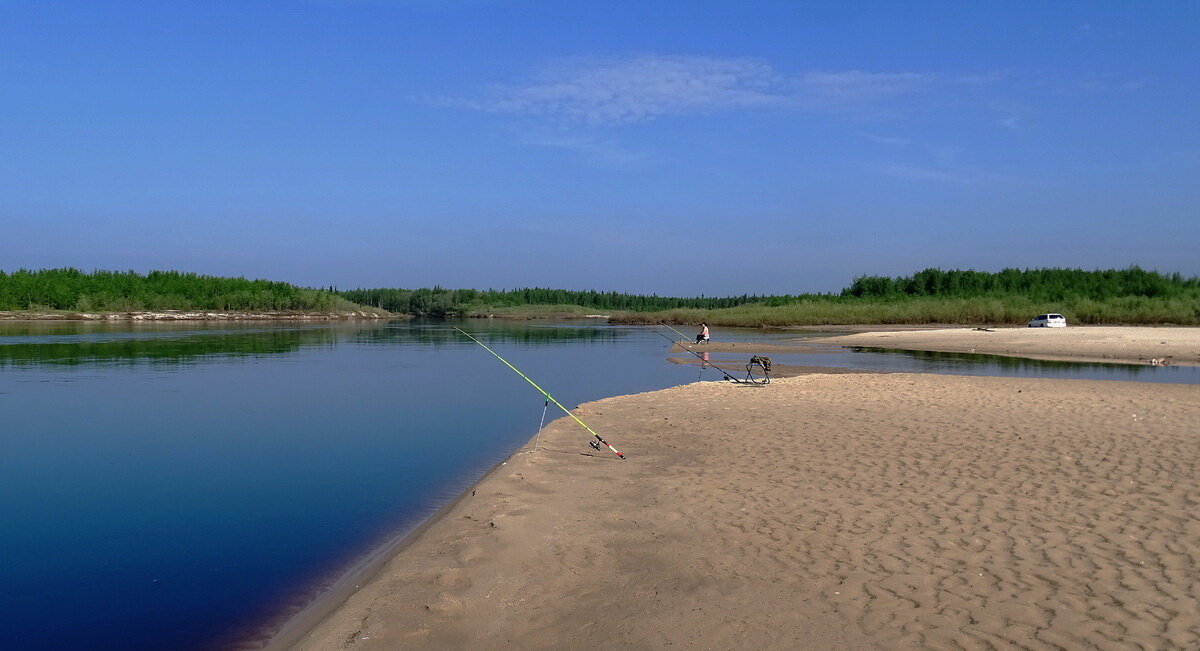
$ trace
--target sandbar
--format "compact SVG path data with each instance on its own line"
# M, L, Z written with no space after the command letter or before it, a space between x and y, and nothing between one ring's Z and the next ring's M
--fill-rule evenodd
M707 382L584 404L575 412L629 456L625 462L587 447L587 434L565 417L545 427L539 451L514 455L426 528L293 646L302 649L470 648L475 649L650 648L747 649L1199 647L1200 637L1200 491L1195 482L1200 453L1200 385L900 374L804 375L759 387Z
M993 329L959 328L872 332L822 338L818 341L823 345L855 346L915 350L990 354L1054 360L1146 364L1159 363L1195 366L1200 365L1200 327L1084 326L1060 328L997 328Z

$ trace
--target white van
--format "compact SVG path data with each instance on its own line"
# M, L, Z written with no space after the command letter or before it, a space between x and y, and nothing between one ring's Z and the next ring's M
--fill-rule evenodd
M1067 323L1065 317L1060 314L1049 313L1038 315L1028 323L1028 327L1066 327Z

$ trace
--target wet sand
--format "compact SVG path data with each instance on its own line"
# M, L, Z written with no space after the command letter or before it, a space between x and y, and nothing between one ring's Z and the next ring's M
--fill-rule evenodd
M577 413L630 457L626 462L591 450L579 426L563 418L546 427L542 450L512 457L427 527L294 645L303 649L479 648L483 649L602 648L1099 648L1200 646L1200 496L1195 480L1200 454L1200 386L901 374L804 375L757 387L708 382L584 404Z
M697 369L699 380L714 380L721 379L722 373L712 370L716 368L739 380L746 379L748 372L747 366L744 360L724 360L715 358L710 361L704 362L694 357L667 357L666 361L675 364L693 366ZM847 374L876 373L873 371L836 367L801 365L793 365L773 363L770 377L774 379L812 374ZM761 367L754 367L750 379L754 381L761 381L763 376Z
M995 354L1039 359L1147 364L1156 360L1178 365L1200 366L1200 327L1085 326L1061 328L999 328L989 331L966 328L872 332L823 338L819 340L822 345L858 346L914 350Z

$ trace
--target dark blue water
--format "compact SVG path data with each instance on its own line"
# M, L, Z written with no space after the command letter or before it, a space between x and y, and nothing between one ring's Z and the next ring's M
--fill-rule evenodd
M535 434L542 398L495 359L442 324L398 323L354 325L100 324L88 323L0 324L0 649L188 649L226 646L260 632L262 623L298 602L381 542L414 525ZM483 321L465 325L570 406L601 397L655 389L696 380L697 368L665 362L667 342L648 328L533 324ZM794 356L787 363L881 369L1199 382L1194 369L1021 363L1001 358L840 351ZM740 340L778 337L745 330L723 335ZM620 448L620 431L602 433Z
M489 354L442 325L396 324L353 326L187 326L63 324L5 327L0 338L0 531L0 648L194 648L223 644L253 632L262 619L382 540L421 519L534 434L543 400ZM548 327L485 322L472 327L569 405L610 395L657 388L688 381L691 371L662 362L662 346L632 329Z

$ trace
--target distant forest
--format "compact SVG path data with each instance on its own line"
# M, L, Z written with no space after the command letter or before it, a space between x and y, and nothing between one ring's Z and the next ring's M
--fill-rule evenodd
M535 288L507 290L399 289L311 289L274 281L217 277L172 271L145 273L67 269L0 271L0 310L102 312L157 310L284 311L310 312L351 311L367 306L405 315L441 317L490 316L525 318L553 316L569 317L595 313L611 315L616 323L701 322L729 325L795 325L829 323L1022 323L1038 312L1059 311L1076 323L1167 323L1200 325L1200 278L1160 273L1133 267L1121 270L1039 269L1007 269L997 272L928 269L902 277L860 276L838 293L763 296L746 294L728 297L683 297Z
M11 273L0 272L0 310L104 312L155 310L306 311L352 310L358 307L330 292L299 287L282 282L219 277L172 271L153 271L144 275L133 272L97 271L89 273L70 268L42 270L18 270Z
M686 298L590 291L573 291L537 288L506 290L457 290L440 288L404 289L359 289L337 292L350 301L381 308L392 312L431 316L465 316L530 305L572 306L605 311L649 312L682 309L715 310L754 304L775 307L799 303L827 302L844 303L895 301L918 297L972 298L1018 296L1028 300L1105 299L1124 297L1200 299L1200 277L1186 278L1177 273L1168 275L1132 267L1123 270L1039 269L1005 269L999 272L927 269L908 276L894 277L860 276L839 293L762 296L745 294L731 297L698 297Z
M649 311L681 308L718 309L762 301L768 297L747 295L713 298L701 297L681 298L611 292L581 291L541 288L528 288L509 290L497 290L447 289L437 287L416 289L359 289L337 292L343 297L352 302L381 308L393 312L420 315L444 316L461 315L487 308L505 308L529 305L553 305L576 306L611 311Z
M1054 268L1021 270L1009 268L996 273L974 271L927 269L910 276L892 278L873 276L858 277L840 294L855 297L946 296L969 298L1000 295L1019 295L1027 298L1042 299L1084 298L1101 299L1130 296L1171 298L1189 295L1200 295L1200 277L1185 278L1178 273L1167 275L1132 267L1121 270L1086 270Z

